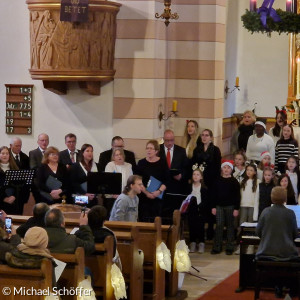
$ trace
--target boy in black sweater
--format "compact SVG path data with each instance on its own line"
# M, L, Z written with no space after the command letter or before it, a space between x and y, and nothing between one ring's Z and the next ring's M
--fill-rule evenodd
M227 229L226 255L232 255L234 248L234 218L238 216L238 212L240 205L240 186L237 180L232 176L233 164L229 161L224 161L221 166L221 176L216 180L215 185L213 191L213 198L212 196L213 203L212 214L216 216L216 228L214 242L211 254L219 254L222 250L223 235L224 225Z

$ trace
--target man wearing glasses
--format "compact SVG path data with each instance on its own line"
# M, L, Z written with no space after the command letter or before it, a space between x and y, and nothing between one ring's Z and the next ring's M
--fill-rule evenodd
M119 136L114 136L111 143L112 148L109 150L100 153L99 160L99 166L98 164L99 171L104 171L106 166L112 159L112 150L116 148L120 148L124 149L124 151L125 157L125 161L131 164L132 166L133 173L135 172L136 166L135 156L133 152L126 150L123 148L125 147L123 138Z
M77 138L75 134L71 133L70 133L65 136L65 143L67 147L68 148L64 150L59 152L59 163L66 165L67 168L76 162L78 162L80 157L80 150L76 149Z

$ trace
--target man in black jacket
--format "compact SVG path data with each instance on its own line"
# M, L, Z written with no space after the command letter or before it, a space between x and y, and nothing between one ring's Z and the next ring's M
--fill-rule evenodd
M10 153L20 170L26 169L30 169L29 164L29 158L25 153L21 151L22 145L22 141L19 137L15 137L11 139L10 144Z
M168 180L166 184L167 187L166 192L163 211L163 216L170 218L172 217L172 214L175 209L179 209L182 202L182 200L186 197L181 195L185 194L187 179L185 176L185 170L187 167L187 158L185 149L175 144L175 139L174 132L168 129L164 133L164 144L160 145L160 151L159 155L161 159L165 160L169 168L169 175Z
M123 138L119 136L114 136L111 143L112 148L109 150L100 153L99 160L99 166L98 164L99 171L104 171L106 166L112 159L112 150L116 148L121 148L123 149L125 147ZM132 166L133 173L135 172L136 166L135 156L133 152L126 150L124 150L125 157L125 161L131 164Z
M71 133L70 133L65 136L65 143L67 147L68 148L64 150L59 152L59 162L67 166L68 167L75 163L75 162L79 162L80 156L80 150L76 149L77 138L75 134Z

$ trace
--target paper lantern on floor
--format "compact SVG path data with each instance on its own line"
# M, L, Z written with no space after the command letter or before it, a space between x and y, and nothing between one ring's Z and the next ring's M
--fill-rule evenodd
M114 294L116 299L118 300L124 298L128 299L127 298L127 296L125 287L125 283L124 278L120 270L116 264L113 264L111 268L111 279L112 285L114 289Z
M171 272L171 256L170 251L165 244L165 243L162 242L157 248L156 250L156 254L159 266L160 266L160 268L165 270L169 272Z
M83 280L79 283L78 288L77 300L96 300L96 296L91 284L91 278L89 275L87 278Z
M184 240L181 240L176 243L176 247L174 261L175 259L176 268L178 272L189 272L189 271L191 267L191 261L189 255L189 250Z

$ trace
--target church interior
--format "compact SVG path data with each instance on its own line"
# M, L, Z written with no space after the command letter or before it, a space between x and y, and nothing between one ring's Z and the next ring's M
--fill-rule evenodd
M84 144L93 144L95 158L111 146L111 137L122 136L126 149L134 152L137 161L145 157L145 144L150 140L163 141L164 132L167 128L174 132L176 144L183 146L183 137L186 124L189 120L198 121L200 131L209 128L213 133L213 143L220 148L222 158L232 159L231 144L232 136L246 110L254 111L257 118L265 123L267 131L275 124L276 107L280 108L300 99L300 46L298 34L249 32L243 25L241 17L254 1L259 9L264 0L91 0L78 0L76 5L89 3L88 22L60 22L60 4L64 2L74 5L77 0L1 0L0 5L0 35L2 39L0 50L1 63L0 74L0 135L1 145L9 146L11 139L16 136L22 138L22 151L26 153L37 147L37 141L40 134L45 132L49 137L49 146L54 146L61 150L65 149L65 135L71 132L76 134L78 147ZM208 242L205 254L191 253L192 275L186 273L181 289L188 294L180 294L177 288L167 296L158 294L153 299L218 299L204 294L240 269L240 255L211 255L212 242ZM28 118L11 118L10 112L14 109L8 90L30 87L30 108L24 108ZM166 2L171 2L171 12L179 15L166 26L164 19L154 17L163 13ZM275 0L272 7L285 11L289 0ZM134 240L134 230L120 235L124 242ZM299 109L295 128L295 138L300 144ZM249 299L233 292L226 299ZM25 216L31 214L33 203L29 201ZM128 290L130 299L150 299L136 296ZM166 279L166 286L172 286L170 275ZM268 296L262 293L261 299L275 299ZM15 222L21 224L24 220L16 218ZM70 218L68 227L75 225ZM249 298L255 297L253 288ZM107 299L119 299L111 295ZM126 274L128 280L132 270ZM238 277L235 288L239 287ZM300 13L300 0L297 5ZM207 281L196 277L203 276ZM27 299L14 297L9 299ZM66 258L58 255L58 259Z

